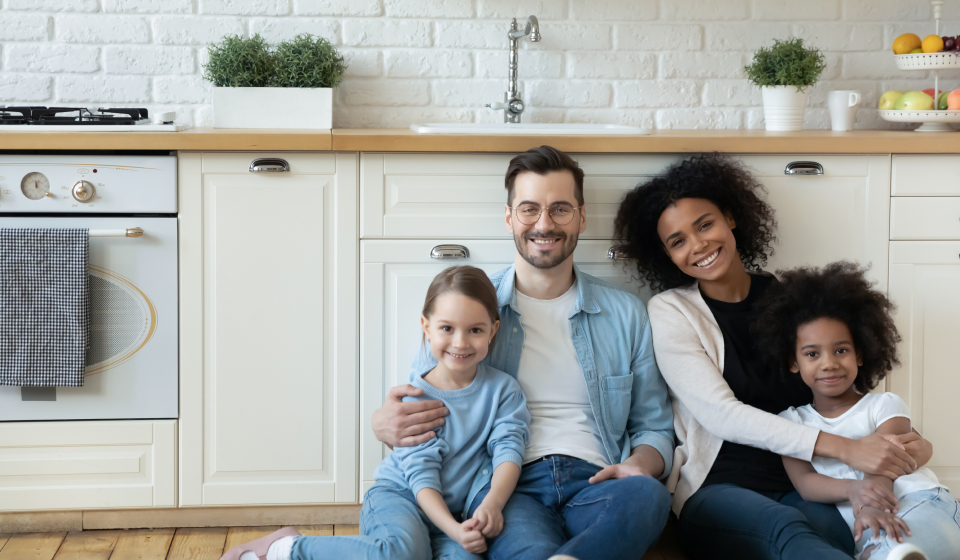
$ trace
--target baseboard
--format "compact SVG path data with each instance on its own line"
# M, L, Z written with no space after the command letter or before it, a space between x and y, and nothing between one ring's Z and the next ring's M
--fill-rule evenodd
M359 524L361 504L349 505L233 507L91 510L40 512L0 512L0 533L58 532L87 530L184 527L210 527Z

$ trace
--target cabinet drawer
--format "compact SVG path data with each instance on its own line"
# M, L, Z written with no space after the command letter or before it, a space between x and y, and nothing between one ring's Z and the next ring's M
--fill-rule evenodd
M892 161L892 196L960 196L960 156L948 155L894 155Z
M904 197L891 200L891 240L906 240L910 239L925 240L945 240L960 239L960 197Z
M296 153L284 152L276 153L254 152L226 153L202 153L202 173L250 173L250 166L255 159L268 158L276 158L285 160L289 165L291 171L284 173L257 173L264 176L299 174L334 174L336 170L336 155L331 153L324 154L310 153Z
M176 438L176 420L158 420L152 421L30 422L26 423L0 423L0 510L6 511L175 506Z

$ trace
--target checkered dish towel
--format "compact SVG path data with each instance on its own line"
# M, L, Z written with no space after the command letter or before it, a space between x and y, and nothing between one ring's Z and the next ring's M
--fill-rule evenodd
M48 228L0 228L0 385L27 386L83 386L86 353L89 347L90 333L89 287L87 268L89 250L87 229Z

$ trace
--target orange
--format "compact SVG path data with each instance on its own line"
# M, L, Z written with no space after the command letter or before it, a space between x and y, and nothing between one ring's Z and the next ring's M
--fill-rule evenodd
M922 48L924 53L935 53L943 51L943 41L941 37L937 35L928 35L922 42Z
M892 48L893 53L898 55L910 53L913 49L921 48L922 43L920 37L912 33L907 33L901 35L894 40Z

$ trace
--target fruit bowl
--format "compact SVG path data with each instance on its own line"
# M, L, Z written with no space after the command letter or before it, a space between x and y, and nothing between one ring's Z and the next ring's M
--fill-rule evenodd
M880 110L879 115L885 120L892 122L921 123L924 124L915 131L928 132L945 132L954 130L948 123L960 123L960 111L956 110L951 111L945 110L934 111L934 110L921 111L901 110Z
M960 52L956 51L947 51L949 52L925 53L894 55L898 69L903 70L920 70L937 69L960 68Z

